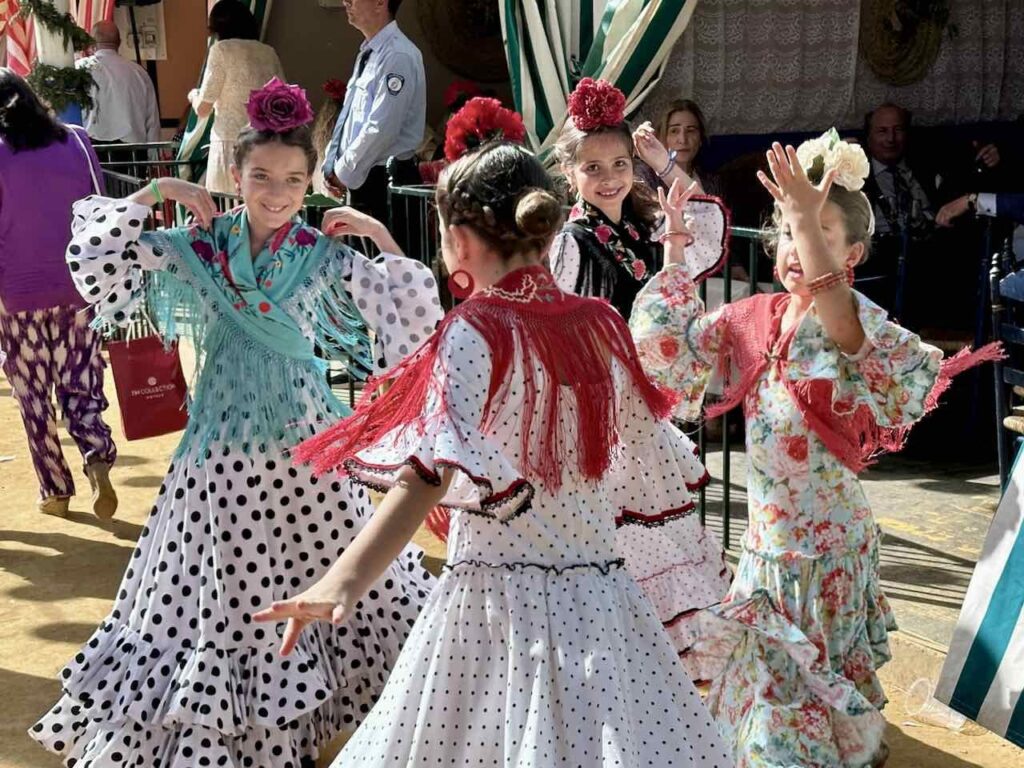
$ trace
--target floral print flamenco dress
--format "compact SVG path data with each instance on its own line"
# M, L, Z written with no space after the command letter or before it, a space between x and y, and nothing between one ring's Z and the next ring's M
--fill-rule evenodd
M300 592L317 580L356 535L373 511L365 490L339 478L314 478L307 469L292 466L288 449L347 412L332 395L314 349L347 354L369 368L369 346L363 323L374 329L380 362L394 363L429 336L441 315L434 278L421 263L388 254L371 262L297 220L278 231L266 249L252 258L245 208L214 219L213 227L141 232L149 209L123 201L89 197L76 205L68 261L78 287L105 321L122 325L143 303L143 272L147 272L146 304L166 337L187 334L196 346L200 366L186 429L131 559L110 614L61 674L64 697L31 730L32 737L76 768L117 766L298 768L311 762L339 731L352 729L369 713L433 583L416 548L407 548L343 627L312 626L291 658L278 656L279 634L250 620L258 607Z
M792 766L865 766L882 748L884 694L875 671L890 658L887 636L896 623L878 581L880 534L856 474L867 462L859 455L860 441L845 446L821 439L819 414L847 415L867 433L888 432L898 443L906 428L930 410L939 391L948 381L940 372L941 352L887 319L885 312L857 293L858 313L867 339L859 354L847 357L826 336L813 308L785 335L779 333L789 294L759 295L706 314L685 265L668 265L638 294L631 325L645 369L655 380L682 393L681 416L696 419L712 374L738 372L726 393L727 407L742 401L746 422L749 523L732 587L722 604L699 614L702 639L694 655L713 683L706 703L734 748L737 766L785 768Z

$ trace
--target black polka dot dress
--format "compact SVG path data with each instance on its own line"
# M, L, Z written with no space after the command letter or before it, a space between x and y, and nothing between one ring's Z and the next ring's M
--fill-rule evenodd
M291 657L279 656L280 628L252 622L252 613L274 601L297 594L317 580L345 549L373 512L366 489L336 477L314 478L306 468L292 466L287 456L288 441L263 434L246 443L190 429L168 472L130 561L109 616L60 674L64 696L31 730L32 737L76 768L221 766L298 768L341 731L354 729L371 710L435 580L423 568L419 549L408 547L357 607L352 621L339 628L324 623L309 629ZM76 280L101 287L101 298L129 279L138 280L140 267L162 269L174 262L174 253L157 249L128 222L144 219L145 209L94 199L75 224ZM394 257L371 263L361 258L356 264L328 264L332 279L348 279L353 296L377 296L387 312L389 296L425 310L414 330L426 336L439 313L424 281L430 275L418 263ZM309 426L336 416L322 374L310 366L306 386L294 388L288 404ZM216 360L232 353L212 347L197 387L217 388ZM397 323L379 349L386 359L394 345L415 343ZM261 362L273 376L297 375L271 355ZM133 300L106 303L105 312L131 314ZM121 260L126 232L140 258ZM376 327L377 305L368 303L364 313L371 328ZM288 311L301 311L307 299L298 296ZM369 294L358 285L361 279L369 281ZM228 366L224 379L240 375ZM407 294L414 285L422 300Z
M490 378L490 353L482 337L463 319L447 327L436 371L444 380L440 399L429 409L428 430L396 432L347 465L363 483L386 488L406 463L430 478L446 466L458 470L443 504L453 510L446 568L410 635L377 705L333 764L339 768L514 766L556 768L724 767L732 765L715 726L677 658L677 652L646 596L623 565L616 538L617 491L607 483L568 478L556 493L520 475L522 374L513 369L510 397L484 433L480 431ZM630 389L620 407L629 411L634 431L623 439L639 443L651 440L655 425ZM665 445L698 481L704 470L693 464L688 444ZM572 436L576 421L571 402L561 414L558 426Z

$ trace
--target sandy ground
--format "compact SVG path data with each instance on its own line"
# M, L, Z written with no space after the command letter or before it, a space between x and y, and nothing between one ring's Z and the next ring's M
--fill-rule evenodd
M29 740L24 731L58 698L57 672L106 614L135 541L151 507L177 439L175 435L130 443L119 440L121 458L112 476L121 497L121 508L114 521L103 525L87 512L88 484L83 477L66 521L42 515L34 509L37 490L17 410L6 381L0 377L0 694L0 768L54 768L59 763ZM918 768L1001 768L1024 764L1024 752L972 724L957 734L935 727L906 724L903 690L917 677L936 674L942 654L896 635L896 658L882 673L893 704L886 710L890 723L891 765ZM116 405L108 414L116 436L122 435ZM79 464L73 444L65 438L65 451L73 467ZM419 542L428 544L432 555L441 555L440 548L421 534ZM114 400L113 389L108 378L109 397Z

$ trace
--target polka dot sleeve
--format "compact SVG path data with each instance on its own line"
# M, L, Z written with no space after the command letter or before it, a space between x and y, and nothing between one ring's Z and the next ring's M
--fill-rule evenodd
M356 480L381 490L390 488L402 466L411 465L428 481L439 482L443 469L454 469L455 476L440 506L459 509L506 521L527 510L534 490L497 444L481 431L491 372L490 351L480 334L464 321L458 320L447 327L434 372L439 385L428 401L424 429L404 428L392 432L374 447L361 452L346 464L346 469Z
M570 233L561 233L555 237L549 252L549 259L550 269L555 278L558 285L562 290L571 293L575 293L579 274L581 257L578 243Z
M163 249L156 246L141 228L151 212L147 207L122 200L91 196L77 202L73 207L72 237L65 255L76 287L83 297L94 306L97 316L110 323L122 325L127 323L144 298L142 273L147 270L161 270L167 267L169 256Z
M378 372L389 369L419 347L433 332L443 315L438 294L437 283L429 268L422 263L406 257L385 253L371 260L356 252L345 248L352 267L349 271L347 288L364 320L374 335L375 363Z

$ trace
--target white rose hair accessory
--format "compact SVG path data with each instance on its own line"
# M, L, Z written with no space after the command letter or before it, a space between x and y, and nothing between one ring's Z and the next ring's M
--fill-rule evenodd
M835 129L831 129L820 137L803 142L797 150L797 158L813 183L819 183L827 170L835 170L834 182L851 191L861 190L870 171L869 161L862 147L842 140Z
M812 183L819 184L828 170L835 170L834 183L852 192L861 191L870 171L869 161L862 147L842 140L834 127L819 137L803 142L797 149L797 158ZM872 217L868 234L874 234L874 218L872 209Z

